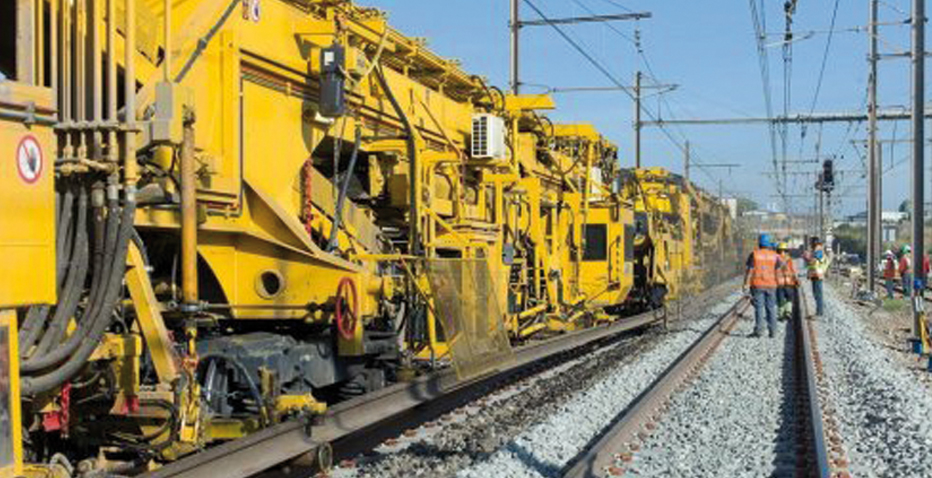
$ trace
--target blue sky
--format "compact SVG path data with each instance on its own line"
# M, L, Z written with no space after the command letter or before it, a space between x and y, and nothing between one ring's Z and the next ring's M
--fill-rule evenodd
M550 17L587 15L587 9L602 14L649 10L652 19L613 23L617 32L604 25L584 24L564 28L623 83L630 84L636 70L652 70L659 82L679 84L677 91L644 100L653 115L668 118L766 117L762 82L749 2L731 0L673 1L619 0L531 0ZM467 71L486 76L495 84L505 87L508 80L508 0L363 0L388 12L391 23L406 34L426 38L436 53L461 60ZM773 179L765 174L773 168L769 130L765 125L668 127L667 132L681 143L688 137L696 160L701 163L738 163L743 166L730 172L721 169L693 170L693 179L711 190L718 190L717 178L722 178L725 191L745 196L780 208ZM866 99L868 38L864 31L851 31L868 23L868 0L839 0L835 28L815 111L863 111ZM866 139L866 124L835 123L803 129L794 125L787 129L787 158L813 159L817 154L837 156L836 168L843 171L836 212L848 214L866 208L862 156L849 141ZM525 28L522 35L522 77L526 92L542 92L548 87L609 86L613 84L547 26ZM793 43L789 111L807 113L812 107L835 0L799 1L793 27L795 32L817 31L811 38ZM560 122L591 122L621 147L623 166L633 165L632 101L621 92L556 94L558 109L549 116ZM896 208L909 192L909 144L896 144L885 147L884 207ZM880 104L884 106L909 105L909 63L904 58L880 62ZM683 153L657 128L647 128L643 135L643 164L683 171ZM775 114L782 113L784 100L784 65L782 48L778 45L768 48L771 89ZM791 175L788 190L792 196L791 211L810 212L813 176ZM780 42L785 26L782 0L763 0L770 43ZM881 52L907 51L910 46L909 27L881 26ZM881 22L903 22L910 8L908 0L881 1ZM880 138L910 138L909 121L881 123ZM790 171L814 171L814 164L793 164ZM639 30L643 57L639 55L632 40ZM536 19L534 11L522 4L523 18ZM777 138L777 157L782 158L782 142Z

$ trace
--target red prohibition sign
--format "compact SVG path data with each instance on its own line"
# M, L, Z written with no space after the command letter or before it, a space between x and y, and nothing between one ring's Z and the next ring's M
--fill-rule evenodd
M33 184L40 178L44 167L44 162L43 153L37 139L31 135L27 135L22 138L17 147L16 152L16 162L18 174L23 181L28 184Z

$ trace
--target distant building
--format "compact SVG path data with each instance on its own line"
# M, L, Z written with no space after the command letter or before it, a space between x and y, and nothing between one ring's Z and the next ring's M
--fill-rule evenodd
M894 211L881 211L881 219L883 223L897 223L904 220L908 219L908 214L904 212Z
M867 211L863 211L852 215L846 216L843 220L834 222L836 227L844 225L855 227L866 227L867 223ZM897 211L881 211L881 222L885 227L888 226L895 229L897 224L902 221L908 219L908 214Z

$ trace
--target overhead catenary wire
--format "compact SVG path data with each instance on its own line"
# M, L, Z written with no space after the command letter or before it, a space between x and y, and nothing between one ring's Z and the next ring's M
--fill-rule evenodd
M635 101L635 97L625 85L585 48L559 25L552 22L546 14L534 3L530 0L523 0L541 19L544 22L551 27L575 50L582 56L619 90L629 97L633 101ZM660 128L665 137L682 153L685 154L686 150L682 142L678 139L665 127L661 125ZM658 117L649 109L642 107L642 112L652 120L656 122L659 121ZM709 172L702 168L702 161L694 160L695 165L703 171L711 180L715 181L715 178Z
M814 113L816 107L819 99L824 78L825 71L834 35L834 31L840 0L835 0L828 35L823 53L815 91L810 108L810 114Z
M749 0L749 4L757 49L760 74L762 80L763 94L766 114L768 118L773 118L773 109L769 67L769 57L765 46L766 18L762 0L759 7L755 0ZM771 123L768 126L771 149L772 165L775 174L779 174L777 159L777 155L776 126ZM778 193L785 194L785 191L781 192L779 176L775 176Z

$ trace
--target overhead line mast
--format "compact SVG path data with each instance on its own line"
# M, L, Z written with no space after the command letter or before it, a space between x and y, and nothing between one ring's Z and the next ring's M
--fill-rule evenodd
M653 17L651 12L636 12L616 14L582 16L561 18L544 18L537 20L522 20L520 14L520 4L522 0L510 0L510 8L511 18L509 27L510 31L511 56L510 69L510 88L514 95L520 94L521 83L520 78L520 29L529 26L543 26L566 25L585 23L598 23L647 19Z
M880 209L880 169L877 139L877 77L878 31L877 27L878 17L878 0L870 0L869 37L870 41L869 62L870 66L868 91L869 97L868 113L869 117L868 136L868 239L867 243L868 283L868 289L872 294L875 289L876 277L876 265L879 261L880 249L879 233Z
M912 131L913 141L912 159L913 239L913 274L915 285L912 289L914 325L914 333L919 338L926 339L922 322L924 318L922 290L924 286L925 275L923 264L924 234L924 116L925 60L925 0L913 0L912 26L913 30L913 55L912 59L913 77L912 85L913 91Z

